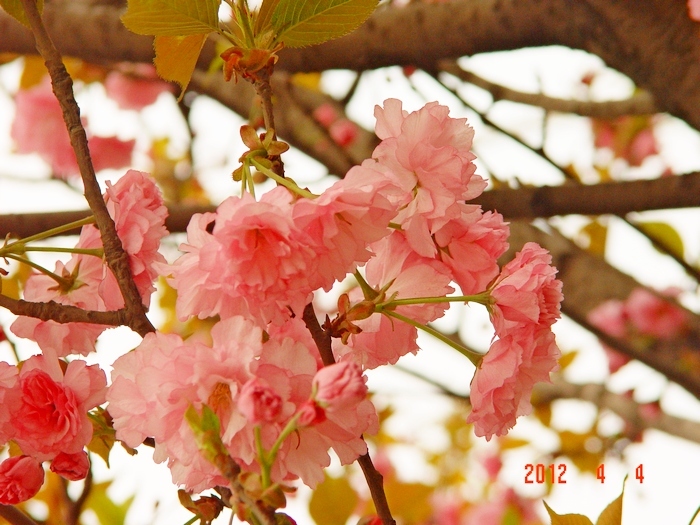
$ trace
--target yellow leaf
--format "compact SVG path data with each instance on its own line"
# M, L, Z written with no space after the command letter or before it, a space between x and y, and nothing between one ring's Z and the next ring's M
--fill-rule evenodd
M565 370L574 360L579 353L576 351L571 351L564 354L562 354L558 361L559 366L561 371Z
M543 503L551 519L551 525L593 525L590 519L585 516L578 514L572 514L560 515L553 511L547 504L543 499Z
M178 36L205 34L218 30L218 13L220 0L129 0L127 11L121 19L125 26L132 32L145 35Z
M499 440L499 443L501 450L505 450L517 448L527 445L531 443L529 440L516 438L504 437Z
M29 55L24 58L24 65L20 81L20 89L28 89L39 84L48 73L43 60L39 55Z
M420 523L428 519L433 511L430 502L430 497L434 491L434 487L418 483L404 483L394 478L385 479L385 490L389 506L396 518L400 518L403 523Z
M182 90L179 99L182 97L190 80L198 58L207 37L206 33L186 36L156 36L154 46L156 55L154 61L157 72L163 79L175 82L181 86Z
M334 478L326 476L325 480L317 486L312 495L309 505L309 510L310 514L316 523L320 525L344 525L350 517L357 505L358 497L355 491L350 485L346 478Z
M291 78L293 84L318 92L320 91L320 86L321 74L317 72L310 73L298 73L294 74Z
M652 242L655 248L662 253L666 252L682 260L684 257L684 244L682 238L674 228L667 223L657 222L639 222L635 224Z
M580 233L584 234L588 239L588 244L587 248L590 252L600 256L605 254L606 241L608 228L598 220L594 220L580 230Z
M21 23L27 27L29 27L29 23L24 10L21 0L0 0L0 6L9 14L16 19ZM44 0L38 0L37 5L40 14L43 9Z
M624 492L624 487L619 497L617 498L607 506L598 518L596 525L621 525L622 521L622 503Z

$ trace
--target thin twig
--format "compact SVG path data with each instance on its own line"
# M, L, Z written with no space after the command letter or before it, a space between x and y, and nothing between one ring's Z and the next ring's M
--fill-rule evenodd
M328 366L335 363L335 359L332 351L330 334L319 325L312 303L306 305L303 314L303 320L307 328L311 334L318 349L324 366Z
M131 272L128 255L124 251L113 221L108 212L103 196L96 178L88 146L86 133L80 120L80 111L73 94L73 82L63 63L61 55L56 48L47 32L37 8L35 0L21 0L35 40L37 49L44 60L51 78L53 91L60 104L73 149L75 153L84 187L85 197L95 217L96 223L100 231L108 265L117 279L118 284L125 301L130 327L142 336L155 330L145 314L145 309Z
M70 305L61 304L54 301L42 302L33 302L13 299L0 293L0 306L19 316L23 316L35 318L45 321L54 321L61 324L73 322L78 322L111 326L121 326L126 324L128 314L126 309L114 311L100 311L86 310Z

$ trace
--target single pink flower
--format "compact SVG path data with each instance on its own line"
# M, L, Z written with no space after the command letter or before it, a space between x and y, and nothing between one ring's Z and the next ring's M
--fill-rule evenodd
M88 457L86 451L83 451L71 454L67 454L63 452L59 453L52 461L50 466L50 470L68 480L75 481L85 479L88 473L90 466Z
M366 397L367 393L366 378L363 374L360 366L350 362L341 362L321 368L316 374L313 381L314 388L316 392L315 398L328 410L333 410L351 405L356 405Z
M313 118L323 126L328 129L338 118L338 113L332 105L328 103L324 103L317 107L313 112Z
M599 329L604 333L611 336L619 338L624 337L627 332L627 314L625 304L621 301L613 299L603 302L589 312L587 316L588 321L595 327Z
M359 132L357 124L347 119L343 118L334 122L329 128L329 133L333 141L341 147L346 147L352 145L357 138Z
M625 302L625 312L632 325L642 334L649 335L661 339L671 339L688 327L688 316L685 311L671 302L662 299L644 288L635 288Z
M452 220L434 232L433 237L437 250L437 257L451 269L454 281L459 285L464 295L472 295L485 291L488 285L499 273L498 259L508 248L507 240L510 230L500 214L491 212L483 213L480 206L461 204L461 217Z
M316 199L300 199L294 204L293 219L297 228L306 234L306 238L318 261L316 271L307 278L312 289L322 288L328 291L336 281L341 281L345 276L370 259L372 255L368 245L390 235L389 223L397 212L397 188L380 172L364 165L351 168L343 179L335 183Z
M24 455L7 458L0 465L0 503L6 505L15 505L36 496L44 481L44 471L40 462L32 457Z
M162 92L172 92L171 85L161 80L157 75L154 66L144 64L140 64L131 68L137 70L123 72L115 70L109 73L104 82L105 91L122 109L139 110L154 103Z
M473 129L466 124L466 119L456 119L448 117L449 109L434 102L426 104L423 108L410 114L402 109L401 101L390 99L384 102L384 107L375 106L376 134L382 141L373 152L373 158L381 165L386 167L398 186L413 198L401 211L393 221L402 226L414 250L425 256L434 256L435 248L431 241L431 233L451 220L460 217L460 203L478 196L486 186L486 182L475 173L474 156L471 150Z
M560 355L554 336L549 329L530 325L505 334L495 341L477 369L471 383L470 401L472 406L472 411L467 419L467 423L473 423L476 435L490 440L493 435L503 436L514 426L517 417L531 413L530 394L536 382L544 381L549 382L549 373L557 369L557 361Z
M270 422L274 421L282 414L283 403L282 399L277 392L264 381L257 378L248 381L243 387L237 402L238 409L251 423Z
M43 461L52 459L62 452L69 454L81 452L92 438L93 428L86 412L104 402L106 387L106 378L104 372L96 365L87 366L83 360L70 361L64 373L57 359L38 355L25 360L19 375L19 384L22 394L21 404L12 415L12 423L16 432L14 438L24 453Z
M549 328L560 316L560 304L563 299L562 291L562 282L555 278L557 271L551 264L551 255L534 242L527 242L511 262L506 264L492 286L491 293L494 303L491 309L491 317L498 335L518 327L529 325L536 325Z

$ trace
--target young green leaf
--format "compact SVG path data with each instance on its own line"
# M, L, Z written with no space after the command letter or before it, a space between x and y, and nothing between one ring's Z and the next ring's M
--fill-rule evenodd
M0 0L0 7L17 20L21 23L27 27L29 27L29 23L24 10L22 4L21 0ZM43 8L44 0L37 0L37 6L40 13L42 12Z
M127 11L121 18L125 26L134 33L146 35L173 36L182 36L200 34L207 34L218 29L218 11L221 0L129 0Z
M377 6L378 0L280 0L272 16L272 26L278 32L277 40L283 42L288 47L300 47L318 44L347 34L359 27L371 14Z
M176 82L181 86L183 95L188 85L203 45L207 37L206 33L186 36L156 36L154 44L155 54L154 62L158 74L165 80Z
M272 16L280 0L263 0L255 20L255 33L260 34L271 26Z

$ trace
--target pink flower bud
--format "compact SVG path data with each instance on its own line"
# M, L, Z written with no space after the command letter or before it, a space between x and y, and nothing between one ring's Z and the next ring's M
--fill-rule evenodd
M40 462L34 458L29 456L17 456L6 459L0 464L0 504L13 505L28 500L37 494L44 481L44 471Z
M339 119L330 126L329 133L334 142L340 146L343 147L351 145L356 140L358 133L358 129L355 123L347 119Z
M298 412L299 416L297 420L297 425L300 427L306 427L318 424L324 422L326 419L326 415L324 409L311 400L310 400L302 404Z
M68 454L62 452L57 455L50 465L50 470L55 473L71 481L76 481L84 479L87 475L89 468L89 461L86 453L83 451L78 453Z
M314 385L316 392L315 399L332 410L357 404L365 398L367 391L366 380L359 365L352 362L341 362L323 368L317 372L314 378Z

